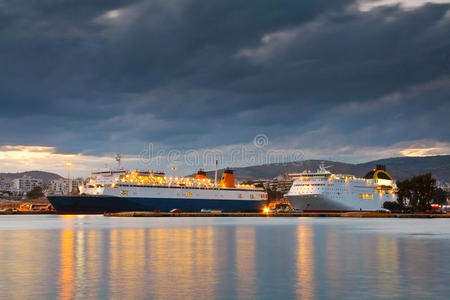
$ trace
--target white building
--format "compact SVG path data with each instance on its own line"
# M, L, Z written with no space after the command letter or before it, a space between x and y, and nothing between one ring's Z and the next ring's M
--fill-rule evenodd
M0 191L11 191L11 181L8 180L4 178L0 178Z
M271 190L281 192L283 195L289 191L293 183L293 179L290 178L286 176L279 176L276 178L272 179L269 183L269 187Z
M281 192L283 194L287 193L290 189L293 183L293 179L287 176L281 176L281 175L277 177L272 179L264 179L252 180L251 182L256 185L262 185L266 190L269 189L273 191Z
M55 194L67 194L68 192L68 182L67 178L61 178L50 181L49 189L50 193ZM70 179L70 189L69 193L73 193L71 192L77 191L79 185L82 184L82 179Z
M31 178L30 176L26 176L24 175L23 177L14 179L12 180L11 185L12 191L13 191L19 194L23 194L28 192L32 190L35 187L40 186L38 187L43 187L43 183L42 179Z

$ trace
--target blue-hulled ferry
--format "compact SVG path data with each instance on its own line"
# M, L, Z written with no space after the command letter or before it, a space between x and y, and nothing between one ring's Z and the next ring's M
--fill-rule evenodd
M227 169L223 172L220 182L207 178L204 171L200 169L195 177L185 177L167 176L162 172L140 171L129 171L121 169L113 170L93 171L89 179L79 187L79 195L49 195L48 199L59 214L95 214L109 212L138 211L169 211L173 209L178 209L184 212L199 212L203 209L208 210L220 210L226 212L244 212L261 211L267 202L267 193L261 188L245 184L235 184L234 175L232 169Z

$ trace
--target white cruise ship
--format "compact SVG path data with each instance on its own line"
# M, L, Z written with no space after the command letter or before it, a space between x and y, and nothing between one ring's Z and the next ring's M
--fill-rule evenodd
M289 174L294 180L292 187L285 196L295 208L305 212L334 211L374 211L382 209L384 201L396 201L397 197L396 193L397 187L395 182L391 175L387 173L384 165L378 165L363 178L358 178L351 175L333 174L327 170L322 164L316 172L312 172L306 171L302 173Z

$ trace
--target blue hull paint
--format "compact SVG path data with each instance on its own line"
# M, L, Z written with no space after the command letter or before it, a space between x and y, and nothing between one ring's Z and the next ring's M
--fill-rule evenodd
M89 196L84 195L80 196L47 196L50 202L59 214L95 214L107 212L140 211L169 211L175 208L181 209L184 212L198 212L202 209L206 209L221 210L225 212L252 212L261 211L267 201L233 200L192 199L149 198L116 197L112 196Z

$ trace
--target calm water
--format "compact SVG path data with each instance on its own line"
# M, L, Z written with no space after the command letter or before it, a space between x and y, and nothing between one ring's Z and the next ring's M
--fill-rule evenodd
M126 299L152 298L167 299L181 298L230 299L236 298L293 299L339 298L344 299L448 299L450 290L450 220L390 219L260 218L107 218L100 216L61 217L57 216L0 216L0 297L7 299L90 299L103 298Z

